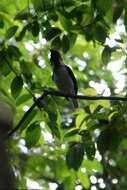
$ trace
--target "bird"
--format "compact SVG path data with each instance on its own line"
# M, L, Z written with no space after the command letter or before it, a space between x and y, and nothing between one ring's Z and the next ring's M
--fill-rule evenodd
M50 61L53 67L53 73L52 78L60 92L66 95L66 94L73 95L77 95L78 89L77 81L70 67L64 64L60 53L56 50L52 49L50 49ZM73 108L78 108L78 104L77 99L65 98L68 100L72 102Z

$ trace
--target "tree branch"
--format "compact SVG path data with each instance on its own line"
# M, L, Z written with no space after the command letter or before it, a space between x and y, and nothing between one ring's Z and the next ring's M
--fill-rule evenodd
M84 100L82 99L87 100L105 100L120 101L127 101L127 97L117 96L92 96L78 95L71 95L62 93L58 91L56 91L46 90L47 95L57 96L62 97L76 99L80 99Z
M9 137L19 129L25 121L28 116L36 106L36 104L35 102L23 116L17 126L11 130L8 134L8 138Z
M127 101L127 97L113 96L89 96L79 95L75 95L65 94L58 91L50 90L45 90L41 97L37 98L39 99L34 99L35 102L33 104L29 109L24 115L20 121L19 122L17 126L8 133L8 135L3 139L7 139L11 136L21 127L22 127L24 122L28 116L36 106L40 109L41 108L43 107L43 101L44 97L49 96L47 95L56 96L62 97L75 99L90 100L104 100L121 101Z

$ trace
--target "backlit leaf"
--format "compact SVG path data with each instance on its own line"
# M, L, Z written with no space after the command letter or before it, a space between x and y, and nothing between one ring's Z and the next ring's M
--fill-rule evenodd
M81 183L85 189L89 189L90 185L90 181L86 173L85 173L80 170L78 172L78 176L80 180Z
M30 148L36 145L40 138L41 134L41 130L40 125L39 125L35 123L32 124L27 128L26 133L25 139L26 145L29 149Z

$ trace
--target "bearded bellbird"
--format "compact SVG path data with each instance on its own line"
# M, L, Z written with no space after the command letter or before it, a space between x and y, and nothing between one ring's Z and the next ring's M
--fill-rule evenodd
M53 66L53 76L52 78L56 84L56 85L60 91L62 93L66 95L67 94L72 95L76 95L78 90L77 82L75 77L72 71L68 66L63 63L60 53L57 51L52 49L50 50L51 54L50 59L51 63ZM78 104L77 99L73 99L67 98L67 100L70 100L72 102L73 106L73 108L77 108L78 106Z

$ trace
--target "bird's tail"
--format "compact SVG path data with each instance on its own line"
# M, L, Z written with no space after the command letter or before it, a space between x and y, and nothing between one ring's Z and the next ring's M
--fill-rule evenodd
M78 108L78 103L77 99L70 99L71 102L73 106L73 108L76 108L74 109Z

